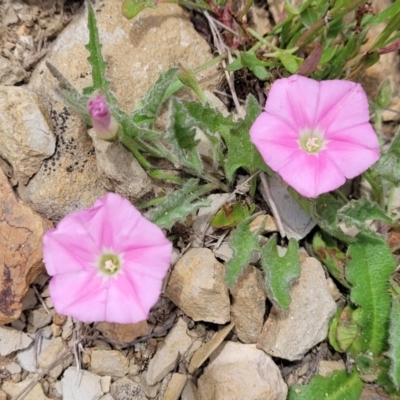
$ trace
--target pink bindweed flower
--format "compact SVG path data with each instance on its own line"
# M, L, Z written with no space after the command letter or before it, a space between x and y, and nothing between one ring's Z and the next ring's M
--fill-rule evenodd
M319 82L302 76L295 75L288 78L279 79L272 86L265 107L265 111L258 116L250 130L251 139L261 154L267 165L280 174L286 182L304 196L314 198L323 193L331 191L341 186L346 178L350 179L362 173L378 160L380 151L377 137L369 121L369 111L367 97L359 84L343 80L332 80Z
M50 295L57 313L74 317L83 322L105 321L119 323L133 323L147 319L150 309L158 299L161 291L162 281L169 267L172 250L172 244L164 235L160 228L143 217L128 200L116 194L109 193L96 201L93 207L70 214L58 223L57 227L46 232L43 239L43 255L47 272L52 276L49 286Z
M96 133L99 138L108 141L112 141L116 139L118 134L119 126L117 122L112 116L109 110L108 104L106 102L104 95L101 94L96 97L88 101L88 111L92 119L93 127Z

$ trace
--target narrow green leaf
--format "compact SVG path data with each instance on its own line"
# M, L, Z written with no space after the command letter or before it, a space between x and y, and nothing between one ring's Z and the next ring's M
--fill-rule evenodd
M393 298L391 311L390 316L389 344L390 348L388 354L391 361L391 366L389 372L391 378L393 383L398 390L400 390L400 338L399 334L400 330L400 295Z
M363 385L358 373L354 371L350 376L344 371L337 371L326 377L315 375L308 386L295 385L290 387L288 400L318 400L322 399L331 400L359 400Z
M138 108L132 113L132 121L136 124L144 124L148 126L153 124L164 101L164 97L168 89L173 82L177 81L178 68L173 67L160 75L156 82L154 83L141 100Z
M380 159L376 165L375 169L378 174L392 183L396 185L400 185L400 128L396 134L388 150Z
M277 55L282 64L286 69L288 71L293 74L296 72L299 67L299 63L296 57L288 53L281 52Z
M386 347L389 326L390 302L390 296L387 290L389 285L389 280L396 267L396 264L389 248L385 241L380 239L363 234L359 234L357 242L350 245L347 252L347 258L346 275L348 280L352 286L351 296L351 300L355 305L359 306L357 321L361 328L361 333L350 350L353 352L371 353L378 356Z
M213 186L209 185L199 186L199 179L190 179L178 190L172 194L168 195L165 201L150 210L148 215L148 219L162 228L170 229L176 222L184 222L188 215L193 215L199 208L209 206L210 201L206 199L199 199L199 197L211 191Z
M329 62L332 59L336 52L337 48L337 46L331 46L333 47L329 47L323 51L320 61L320 64L324 64Z
M254 251L261 251L258 242L258 230L251 232L249 227L254 218L255 217L250 217L239 224L235 230L231 239L229 245L233 251L233 256L226 264L226 280L228 287L232 287L240 273L249 263L252 257Z
M249 132L251 126L261 111L261 107L253 96L250 95L247 99L246 104L246 114L245 118L237 123L234 128L229 131L221 131L221 133L228 149L228 153L225 162L225 169L228 180L232 180L236 170L242 167L248 171L251 174L255 173L259 169L268 173L269 170L255 146L251 142Z
M288 246L286 254L282 257L279 256L278 251L276 235L273 235L262 249L261 256L261 264L265 274L265 279L268 297L271 302L280 309L287 309L290 305L290 290L292 285L299 277L301 268L298 252L298 243L293 239L289 240Z
M364 232L372 233L372 231L365 223L372 220L379 220L388 223L392 222L391 218L387 216L385 212L375 203L372 202L365 198L358 200L353 200L341 208L338 212L338 223L344 222L348 228L353 227L353 226L359 229Z
M394 1L394 3L377 14L373 16L374 17L370 20L370 24L373 26L379 25L381 23L391 18L395 15L400 12L400 1Z
M391 82L389 79L385 79L381 85L378 92L376 101L378 105L381 109L384 109L389 106L392 96L392 91ZM399 3L400 5L400 0Z
M107 65L103 58L101 51L102 46L99 39L99 34L97 26L95 14L92 6L90 2L87 1L88 17L89 42L85 47L90 53L88 60L92 68L92 77L93 85L83 89L83 94L89 95L94 93L97 90L101 91L106 97L109 104L114 104L115 100L109 92L109 87L110 83L105 76Z

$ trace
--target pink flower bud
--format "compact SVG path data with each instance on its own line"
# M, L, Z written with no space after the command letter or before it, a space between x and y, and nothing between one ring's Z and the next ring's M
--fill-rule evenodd
M101 94L96 97L92 99L88 102L88 111L92 119L93 127L96 133L99 138L108 141L112 141L116 139L118 134L119 126L116 120L112 117L105 99L104 95Z

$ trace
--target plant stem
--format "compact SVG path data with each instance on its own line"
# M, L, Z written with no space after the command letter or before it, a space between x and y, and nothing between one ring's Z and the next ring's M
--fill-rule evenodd
M377 182L376 178L372 176L371 171L367 170L368 171L364 172L363 176L367 181L370 185L372 189L374 200L375 201L382 207L383 207L383 193L382 186L380 182Z

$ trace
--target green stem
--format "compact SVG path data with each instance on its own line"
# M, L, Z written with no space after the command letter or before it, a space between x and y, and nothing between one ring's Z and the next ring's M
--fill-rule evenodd
M345 195L339 190L335 190L334 192L345 204L349 202L349 201Z
M381 183L376 181L376 179L372 176L371 171L368 170L364 172L363 176L367 181L370 185L372 189L374 200L375 201L382 207L383 199L383 192Z
M254 3L254 0L247 0L247 1L243 10L235 17L239 20L243 18L247 13L251 7Z
M395 190L396 188L393 186L392 186L389 192L389 194L387 202L387 209L386 207L387 212L386 212L389 217L392 218L391 214L393 201L394 200Z

